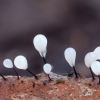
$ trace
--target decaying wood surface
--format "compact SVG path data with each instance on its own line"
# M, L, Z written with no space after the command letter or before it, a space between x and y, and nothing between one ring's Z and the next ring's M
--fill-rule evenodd
M39 79L37 80L33 77L20 77L19 81L16 76L5 76L7 79L7 81L4 81L1 77L0 80L0 100L100 100L100 84L98 84L98 78L94 79L96 80L94 81L93 82L91 78L82 78L77 79L74 77L70 77L58 75L54 73L51 73L50 76L52 79L52 81L48 81L48 78L46 74L42 73L38 75Z

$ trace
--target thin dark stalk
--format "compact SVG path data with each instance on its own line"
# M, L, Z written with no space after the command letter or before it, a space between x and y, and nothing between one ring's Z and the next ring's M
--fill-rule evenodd
M13 69L18 77L19 80L19 76L15 68L13 66Z
M43 60L46 65L47 61L46 60L43 56Z
M28 69L26 70L31 73L35 78L36 79L37 79L39 78Z
M99 80L98 84L100 84L100 75L98 76Z
M95 78L91 69L91 67L89 68L92 76L92 79L94 82Z
M0 76L6 81L7 80L1 73Z
M73 69L76 77L77 79L78 77L75 67L73 65Z
M49 82L50 81L52 81L52 79L50 77L48 73Z

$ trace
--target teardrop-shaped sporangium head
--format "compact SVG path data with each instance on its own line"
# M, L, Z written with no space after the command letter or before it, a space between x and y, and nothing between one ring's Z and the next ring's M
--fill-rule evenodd
M92 63L96 60L96 56L94 52L90 52L88 53L87 53L84 59L85 63L85 65L89 68L90 68Z
M95 56L96 54L96 59L99 59L100 61L100 46L98 47L94 50Z
M50 64L46 63L43 67L44 72L48 74L51 72L52 68L52 66Z
M47 38L43 35L41 34L39 34L35 36L33 40L33 43L36 50L40 53L41 57L45 57L46 55L47 42Z
M7 68L13 68L13 64L11 60L10 59L6 59L3 61L3 65Z
M64 53L65 58L71 67L74 67L75 65L76 53L75 49L70 47L71 48L67 48Z
M98 75L96 76L100 75L100 62L96 61L95 61L91 64L91 68L95 75Z
M28 66L27 60L24 56L21 55L17 56L14 60L14 64L18 69L22 69L25 70L29 67Z

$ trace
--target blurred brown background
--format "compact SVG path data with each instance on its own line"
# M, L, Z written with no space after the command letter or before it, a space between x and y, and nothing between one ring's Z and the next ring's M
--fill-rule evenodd
M2 63L5 58L10 58L12 61L18 55L23 55L27 58L29 65L29 69L33 71L35 73L39 73L43 72L43 61L39 54L35 49L33 45L33 39L35 35L39 34L43 34L47 37L48 41L47 54L47 61L54 66L53 71L53 72L61 74L69 72L72 70L71 68L66 61L64 57L64 51L67 47L71 47L75 48L77 53L76 66L77 71L84 75L85 76L89 76L90 74L89 69L85 67L84 61L84 57L87 52L93 51L96 47L100 45L100 0L76 0L78 1L72 0L0 0L0 67L0 73L4 74L5 75L13 75L15 74L13 70L4 68ZM24 75L31 76L27 71L19 70L17 68L17 70L22 77Z

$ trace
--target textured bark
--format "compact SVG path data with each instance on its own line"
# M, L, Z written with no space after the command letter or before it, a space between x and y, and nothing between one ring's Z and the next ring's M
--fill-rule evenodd
M50 76L52 79L52 81L49 81L47 75L43 73L42 73L38 75L39 79L37 80L33 77L20 77L19 81L16 76L5 76L7 79L7 81L4 81L1 77L0 80L0 100L100 100L100 85L98 83L98 78L96 78L93 82L91 78L78 77L80 78L76 79L75 77L71 77L63 76L52 73L51 72Z

